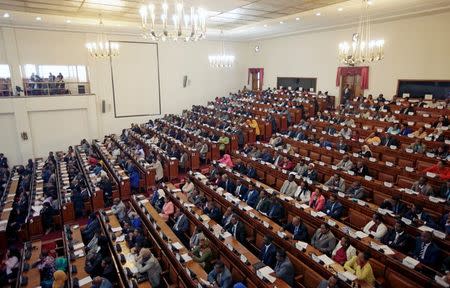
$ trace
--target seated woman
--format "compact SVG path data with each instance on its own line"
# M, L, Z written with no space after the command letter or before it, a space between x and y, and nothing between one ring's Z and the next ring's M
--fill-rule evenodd
M145 275L144 277L148 279L152 287L159 287L160 283L160 275L162 271L161 267L158 261L151 252L148 248L142 248L139 253L139 255L136 259L136 267L139 273Z
M381 143L381 139L379 133L380 132L374 132L371 134L366 138L365 143L370 144L377 143Z
M417 130L412 133L411 133L413 138L416 138L423 139L427 137L427 132L426 132L424 127L423 126L421 127Z
M369 262L371 256L369 252L361 252L356 256L354 256L349 260L345 263L344 268L345 270L350 272L356 275L358 281L364 282L371 286L374 286L375 279L371 265Z
M200 238L198 246L194 247L191 253L189 253L193 260L201 265L208 274L212 269L212 261L214 258L213 252L210 247L209 240L204 238Z
M414 153L418 153L421 154L425 153L426 149L426 145L424 144L422 139L415 139L417 140L408 147L408 148L413 150Z
M309 202L309 206L315 211L322 211L325 205L325 198L322 194L320 189L318 188L316 188L314 192L312 194Z
M164 204L159 215L162 218L166 221L170 218L170 216L174 214L175 210L173 202L167 197L165 198L164 199Z
M233 168L234 165L230 155L228 154L224 154L222 158L218 160L218 162L226 165L227 167L232 168Z
M399 124L398 123L394 123L396 124L393 124L393 126L389 127L387 131L387 133L389 133L393 135L396 135L400 133L401 129Z
M3 287L7 287L9 283L13 283L13 278L14 280L17 276L19 265L19 259L20 253L14 249L8 249L6 252L5 256L1 263L0 268L0 286Z

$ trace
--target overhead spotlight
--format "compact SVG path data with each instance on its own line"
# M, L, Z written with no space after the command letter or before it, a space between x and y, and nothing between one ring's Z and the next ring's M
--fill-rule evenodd
M337 9L339 12L343 11L343 8L341 7Z
M265 27L265 28L269 26L266 24L264 24L263 27Z
M282 21L278 22L281 24L284 24L284 22Z
M301 19L298 17L296 17L295 20L298 21Z
M66 23L71 23L71 21L72 20L68 19L67 18Z
M366 3L369 5L373 5L373 1L370 1L370 0Z
M318 12L314 15L319 16L322 14L319 12Z
M38 16L37 18L36 16L36 21L41 21L42 19L42 18Z
M4 13L3 16L3 18L9 18L10 16L10 14L8 13Z

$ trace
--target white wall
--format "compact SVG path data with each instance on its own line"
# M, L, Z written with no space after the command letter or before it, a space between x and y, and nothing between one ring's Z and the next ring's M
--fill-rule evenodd
M369 76L369 89L365 92L377 95L382 92L386 97L390 97L396 93L398 79L433 79L450 80L450 13L444 13L395 21L372 25L372 35L374 39L385 38L385 59L381 62L370 65ZM317 77L317 90L329 91L330 95L338 95L338 87L335 86L337 67L341 65L337 61L338 44L343 41L350 41L352 33L356 32L356 28L340 30L311 33L251 42L249 46L249 65L253 67L263 67L265 71L265 87L275 87L278 77ZM253 47L258 44L261 48L261 52L257 53L253 52Z
M64 149L69 145L76 144L80 141L73 142L74 137L50 138L50 133L55 133L52 127L66 128L66 126L54 125L54 121L65 113L58 110L88 109L88 116L96 121L88 121L89 131L84 126L76 128L71 136L90 139L102 137L104 134L117 133L134 123L142 123L147 121L150 117L137 117L115 118L113 107L111 68L109 59L95 60L89 56L84 46L87 41L96 41L98 35L74 32L19 29L0 27L0 63L3 60L12 66L12 82L20 84L21 77L19 66L25 64L74 64L87 65L91 84L91 92L95 94L85 103L85 96L78 98L74 96L60 97L34 97L26 102L26 107L21 107L23 99L0 99L0 113L13 113L16 126L16 135L21 157L14 157L18 161L11 164L21 163L31 157L43 156L43 152L56 149ZM234 53L236 57L236 65L228 70L220 70L209 67L208 55L219 53L220 41L201 41L194 43L159 43L159 61L161 88L161 114L178 113L194 104L204 104L209 100L239 89L246 83L246 63L247 43L226 43L227 51ZM30 124L31 111L42 110L42 104L53 116L36 118L39 124ZM112 35L108 38L113 41L130 41L143 42L143 38ZM0 141L0 151L17 151L17 147L12 147L13 143ZM24 141L19 138L21 132L27 132L30 140ZM186 88L182 88L183 76L187 75L189 80ZM106 113L101 113L102 100L106 102ZM10 124L0 118L1 126ZM130 81L130 88L140 83ZM42 139L53 139L57 142L46 142ZM65 146L61 147L62 139L66 139ZM137 69L135 74L146 73ZM79 125L76 123L66 123L70 125ZM140 102L132 104L138 106ZM14 107L8 110L7 106ZM48 131L42 128L49 127ZM142 54L143 59L147 56Z

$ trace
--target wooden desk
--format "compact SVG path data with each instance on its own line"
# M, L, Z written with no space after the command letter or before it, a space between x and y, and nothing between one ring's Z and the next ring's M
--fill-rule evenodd
M40 286L40 272L38 268L37 267L33 268L32 267L33 264L37 262L40 258L41 254L41 246L42 244L40 240L29 242L30 244L31 242L31 255L30 259L26 260L23 254L22 262L21 275L22 277L26 277L28 279L27 286L22 283L18 283L21 284L17 287L35 288ZM27 263L29 266L29 270L24 272L23 268L23 263ZM19 281L20 282L20 278Z
M69 269L68 278L69 287L73 287L73 283L75 278L81 280L90 275L85 271L86 255L85 248L83 243L80 229L79 225L65 225L63 233L63 239L65 251L68 253ZM84 256L72 259L71 253L69 245L75 246L81 244L79 243L83 244L82 248L76 249L73 251L79 250L83 251ZM91 282L89 282L79 287L82 288L91 287ZM77 269L77 274L73 273L72 268L74 265ZM69 240L71 236L72 240ZM71 234L68 232L70 230Z
M33 205L37 202L34 201L43 201L43 191L44 185L42 177L42 173L44 162L42 158L37 158L34 165L35 169L34 175L33 184L30 195L30 205L28 213L28 217L26 222L27 224L27 228L30 239L35 239L39 237L43 234L43 228L40 214L35 212L33 209Z
M2 209L0 212L0 223L5 226L0 231L0 251L6 249L7 245L7 237L6 232L11 212L13 208L14 201L18 188L21 178L18 173L15 166L11 172L10 177L7 182L5 190L0 201L2 204Z

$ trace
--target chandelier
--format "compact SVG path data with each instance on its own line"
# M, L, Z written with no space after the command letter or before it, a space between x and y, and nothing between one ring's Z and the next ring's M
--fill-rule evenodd
M339 61L344 64L352 66L360 64L374 62L382 60L384 57L384 40L371 40L371 32L369 10L370 0L362 0L361 11L358 30L357 33L353 33L351 45L347 42L341 42L339 45Z
M235 57L234 55L229 55L225 54L224 44L223 37L223 31L221 31L222 38L221 45L221 50L220 54L216 55L211 55L208 57L209 61L211 67L216 68L230 68L232 67L234 63Z
M119 44L115 42L108 41L108 40L106 36L103 32L97 36L97 41L95 42L89 42L85 45L91 57L98 58L107 58L120 55L119 54ZM99 25L102 32L103 30L103 22L100 15Z
M155 9L155 5L152 3L142 6L139 11L141 18L143 33L142 35L144 39L150 39L156 41L176 40L191 41L196 41L204 39L206 36L206 11L201 8L190 7L190 11L186 11L182 1L177 1L174 5L174 10L171 16L169 14L169 5L165 0L161 6L160 15L157 16ZM158 27L155 19L160 19L161 23ZM172 26L170 23L171 20Z

